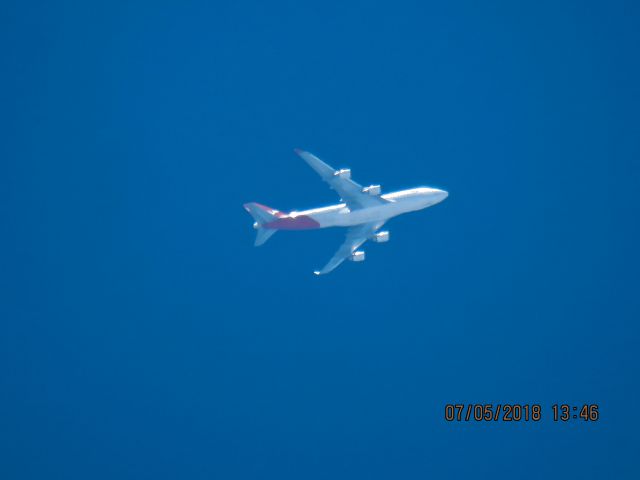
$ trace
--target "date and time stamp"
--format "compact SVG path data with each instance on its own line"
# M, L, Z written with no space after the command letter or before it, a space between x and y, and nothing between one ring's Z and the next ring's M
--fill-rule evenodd
M546 407L540 404L485 404L461 403L459 404L446 404L444 410L444 419L448 422L539 422L549 418L555 422L563 423L580 421L585 422L597 422L600 418L599 404L581 404L577 405L556 403Z

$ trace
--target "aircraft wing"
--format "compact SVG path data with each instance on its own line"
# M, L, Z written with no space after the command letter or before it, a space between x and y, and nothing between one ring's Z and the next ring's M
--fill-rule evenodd
M353 252L370 238L385 222L378 222L372 222L359 225L348 228L346 238L344 242L338 250L325 266L321 270L313 272L317 275L327 274L335 269L345 260L350 257Z
M299 149L295 149L296 153L311 166L329 186L337 192L350 210L354 210L384 204L389 202L378 195L371 195L362 191L363 187L349 178L339 175L339 171L337 171L312 154Z

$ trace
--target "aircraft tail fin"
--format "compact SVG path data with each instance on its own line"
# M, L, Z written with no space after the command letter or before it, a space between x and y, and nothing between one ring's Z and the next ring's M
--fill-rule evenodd
M254 246L259 246L263 244L277 231L276 229L266 228L263 225L273 221L282 216L283 216L282 212L258 203L253 202L242 205L249 214L251 214L255 221L254 226L257 230L257 234Z

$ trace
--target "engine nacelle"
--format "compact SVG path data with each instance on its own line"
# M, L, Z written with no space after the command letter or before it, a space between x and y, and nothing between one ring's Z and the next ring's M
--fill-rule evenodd
M372 237L372 241L376 243L384 243L389 241L390 236L389 231L382 231L377 233Z
M334 176L337 176L344 179L350 179L351 177L351 170L349 169L341 169L334 172Z
M352 261L356 262L360 262L365 260L365 252L360 250L361 251L357 251L353 252L349 258Z
M362 189L362 193L367 193L372 196L379 196L381 193L381 186L379 185L372 185Z

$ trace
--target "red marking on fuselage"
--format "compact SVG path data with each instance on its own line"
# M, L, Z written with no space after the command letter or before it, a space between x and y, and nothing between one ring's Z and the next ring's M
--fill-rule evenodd
M282 212L267 206L254 202L256 206L263 210L264 211L279 218L286 216L287 215Z
M302 230L319 228L320 224L309 216L301 215L293 217L282 214L279 218L263 225L262 226L266 228L285 230Z

